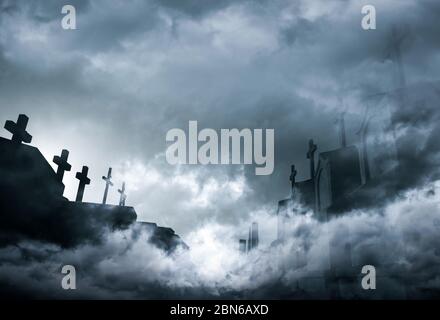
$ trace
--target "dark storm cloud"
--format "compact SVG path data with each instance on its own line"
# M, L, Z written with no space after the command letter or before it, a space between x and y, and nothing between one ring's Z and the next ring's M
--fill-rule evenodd
M284 244L273 250L257 250L247 255L240 255L232 244L235 240L233 234L238 228L225 229L214 224L192 231L193 245L189 251L177 251L170 255L149 244L147 233L140 232L134 227L124 231L107 233L104 241L99 244L85 244L72 249L61 249L57 246L39 242L23 241L14 246L1 247L0 252L0 297L69 299L76 298L110 299L235 298L284 298L295 299L318 298L335 298L328 289L334 281L341 281L331 277L328 272L330 264L339 266L339 272L346 271L345 281L354 288L359 287L361 266L368 264L377 267L377 291L359 291L354 295L344 295L338 298L398 299L413 298L435 298L439 296L438 271L440 260L438 237L438 196L425 196L421 193L412 193L417 200L405 200L392 203L385 207L383 216L373 211L360 211L346 215L325 223L319 222L309 216L296 216L286 225L289 235ZM77 290L63 290L60 285L62 276L60 269L67 263L77 268ZM339 253L348 241L351 245L347 256Z
M108 164L134 158L146 163L165 148L164 138L167 131L174 127L186 128L189 120L198 120L201 127L224 128L276 128L276 169L270 177L255 177L252 168L245 167L246 182L254 192L248 194L231 214L239 218L243 205L252 210L262 205L274 204L289 193L289 170L291 163L297 166L299 179L308 178L308 163L305 155L308 138L314 138L320 152L337 147L337 129L334 123L337 113L346 107L350 143L357 142L356 131L360 124L365 106L361 96L394 89L393 63L386 58L392 25L402 23L408 27L408 36L403 45L403 60L408 82L420 81L423 74L430 82L435 76L429 70L435 70L435 13L438 6L435 2L410 3L406 6L393 6L391 2L377 3L379 30L365 32L360 27L360 4L336 1L317 3L276 1L255 3L246 1L196 2L192 1L134 2L131 6L125 2L100 3L78 2L78 30L70 32L60 29L60 3L45 2L3 2L3 8L14 7L2 21L6 36L2 44L2 107L13 117L17 109L26 112L41 124L36 133L46 130L60 131L61 121L70 131L78 130L74 138L98 149L81 161L88 163L100 158L108 158ZM237 167L218 170L200 170L198 183L202 185L222 171L237 176ZM158 168L165 176L174 174L172 168L160 162ZM69 143L70 135L58 143L59 148ZM178 231L182 221L171 222ZM202 168L188 167L181 170L188 172ZM144 193L131 196L140 202ZM104 164L95 170L105 171ZM149 219L155 219L154 215L148 214ZM175 37L176 27L180 36ZM42 111L47 117L42 120Z
M78 30L70 32L60 29L59 3L44 1L30 5L26 2L2 3L3 8L15 7L2 22L7 36L2 43L2 107L11 115L18 109L29 113L32 119L46 124L44 129L57 131L59 119L73 130L79 130L76 139L88 139L88 144L97 146L96 158L108 158L108 163L123 161L124 157L137 158L145 163L165 149L164 138L167 130L174 127L186 128L188 120L198 120L201 127L224 128L276 128L276 168L271 177L254 177L252 168L245 168L245 178L253 192L234 210L237 217L244 204L251 211L261 205L272 204L288 194L288 176L291 163L297 166L299 179L308 178L308 163L305 155L308 138L314 138L321 152L337 147L337 130L334 121L344 102L347 111L349 142L358 142L354 133L360 125L365 104L360 97L368 94L394 89L392 61L385 60L392 25L402 22L408 27L408 38L403 47L403 59L408 81L419 81L423 72L430 81L435 75L422 70L434 70L435 23L433 14L438 6L435 2L410 3L406 6L394 6L390 3L377 3L379 29L367 33L360 28L360 5L351 2L295 3L281 1L256 3L244 1L197 2L191 1L135 2L131 5L124 2L100 3L78 2ZM211 171L205 175L200 171L200 185L223 170ZM172 175L172 169L162 162L158 169L166 175ZM222 168L233 176L237 174L236 168ZM181 170L188 171L201 169L192 166ZM177 230L182 221L171 222ZM181 12L177 26L175 12ZM39 119L42 111L48 118ZM179 37L173 36L177 27ZM224 43L223 48L215 43ZM132 197L140 199L141 194Z
M161 5L168 8L175 10L180 11L190 16L197 18L209 13L226 7L230 5L235 3L246 2L241 0L237 1L231 0L209 1L185 0L181 1L177 0L157 0L158 5Z
M410 92L404 96L404 103L402 107L393 114L393 124L397 129L400 134L397 140L399 165L401 174L398 181L404 186L408 188L415 186L423 186L438 179L440 173L438 169L440 162L440 146L438 142L438 134L440 131L438 106L440 95L440 82L433 82L431 83L420 83L412 87Z
M29 19L33 19L41 23L46 23L59 18L59 14L63 5L65 5L59 1L50 1L38 0L34 1L18 0L2 0L0 3L0 7L2 11L10 14L20 12L24 13ZM91 0L73 0L68 3L74 6L79 13L85 12L88 8Z
M97 201L101 195L101 176L111 164L120 172L120 181L129 179L129 203L135 207L140 218L158 222L186 235L194 231L206 237L198 228L206 223L239 226L230 230L236 236L243 233L258 210L264 211L263 222L275 210L277 201L288 196L290 165L296 164L299 180L308 179L307 140L313 137L320 152L338 147L335 119L346 108L348 143L358 143L358 131L367 105L372 104L384 109L394 107L390 123L397 133L396 143L399 149L398 174L387 176L361 201L374 212L384 212L391 201L406 198L406 191L413 189L436 195L436 189L422 189L437 180L439 175L439 125L438 42L440 2L436 1L371 1L378 10L378 30L366 32L360 28L361 1L167 1L73 2L78 11L78 31L65 31L60 28L60 3L52 1L2 1L0 24L0 105L3 120L16 118L18 111L29 115L35 145L52 155L64 146L70 149L75 170L85 163L91 166L90 201ZM214 278L221 286L192 273L193 262L163 258L160 252L132 239L139 251L126 251L116 235L109 234L110 241L98 246L84 246L77 255L57 248L38 253L32 244L19 244L20 248L9 247L2 252L4 279L17 272L14 266L19 265L23 274L13 287L30 288L20 293L35 296L51 291L38 282L48 264L54 275L48 280L58 293L60 261L75 261L84 268L90 287L78 294L87 297L126 297L148 297L151 286L157 286L150 296L198 296L200 292L234 294L242 289L229 284L243 275ZM269 177L256 177L252 167L225 166L172 168L164 160L166 131L172 128L186 128L189 120L198 120L200 128L275 128L275 172ZM434 207L423 211L430 219L418 219L423 203L417 203L408 216L395 214L405 220L398 235L393 232L395 215L372 217L369 212L344 219L355 240L354 247L367 247L370 238L379 237L382 244L410 245L409 251L397 250L407 265L395 267L396 272L408 272L424 279L428 291L439 287L433 269L438 266L438 253L433 220ZM294 232L294 242L302 243L309 261L320 254L329 241L318 234L330 227L338 239L336 223L320 225L314 221L301 224ZM403 29L402 57L408 88L404 103L400 102L394 74L396 67L389 55L391 29L396 25ZM147 269L152 278L142 287L143 270L131 270L139 276L127 277L111 265L124 265L128 253L132 261L153 261ZM271 297L280 275L264 277L269 265L265 264L256 271L269 290L261 295ZM387 92L389 97L385 105L364 98L378 92ZM284 276L287 293L298 278L295 273ZM65 176L66 188L75 191L76 183L73 177ZM228 250L201 251L200 258L207 252L227 252L232 257L233 239ZM168 286L172 274L185 285ZM87 256L87 251L95 253L103 249L103 255ZM373 249L373 261L381 259ZM11 288L11 284L4 283L0 288ZM232 276L236 270L225 268ZM136 262L130 267L142 269ZM286 261L294 257L289 251ZM110 261L115 256L122 259Z

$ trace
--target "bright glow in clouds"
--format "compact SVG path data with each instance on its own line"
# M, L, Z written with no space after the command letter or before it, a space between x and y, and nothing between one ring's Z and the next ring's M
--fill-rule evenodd
M235 177L235 179L231 179L226 176L220 177L221 181L214 177L210 177L202 181L199 170L192 170L187 172L181 171L182 167L177 167L171 171L168 175L154 167L152 163L145 165L137 160L132 161L127 161L120 165L115 173L115 179L126 182L127 186L127 190L134 193L139 192L148 193L151 188L164 190L162 191L180 189L187 190L190 195L184 204L189 207L197 206L202 207L207 207L214 202L214 199L220 194L226 195L227 199L234 201L238 200L246 192L246 185L243 173Z

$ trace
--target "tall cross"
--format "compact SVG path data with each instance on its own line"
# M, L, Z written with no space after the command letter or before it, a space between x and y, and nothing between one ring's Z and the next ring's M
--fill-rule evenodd
M76 174L76 178L79 180L79 184L77 193L76 200L78 202L82 202L83 197L84 193L85 185L86 185L90 184L90 180L87 176L88 172L88 168L87 166L83 166L81 172L77 172Z
M369 133L369 128L370 120L374 117L370 115L369 114L370 106L367 102L367 106L361 126L357 132L355 133L360 136L361 143L362 147L362 160L364 176L364 183L370 180L371 177L368 159L367 138Z
M398 27L394 26L391 32L390 43L387 49L387 58L392 59L395 63L397 67L396 74L397 74L398 88L403 90L406 86L405 74L403 66L401 48L403 43L407 37L408 34L406 30L402 29L398 29Z
M292 197L294 196L295 180L297 174L297 170L295 169L295 165L292 165L291 168L291 172L290 179L291 183Z
M125 206L125 203L127 196L125 193L125 182L123 182L122 187L121 189L118 189L118 191L120 194L120 200L119 205L121 206Z
M344 116L345 118L345 112L341 112L340 116L338 120L339 126L339 136L341 147L344 148L346 147L346 138L345 125L345 121Z
M109 168L107 178L106 176L102 176L102 179L105 180L106 184L106 185L103 198L103 204L106 204L108 192L109 186L113 186L113 184L111 180L112 176L111 177L112 169L113 168Z
M54 156L53 158L53 162L58 165L58 168L56 173L58 181L62 182L64 174L65 171L69 171L71 170L71 166L67 161L69 155L69 151L65 149L63 149L61 153L61 156Z
M13 143L17 144L21 144L22 142L29 143L32 141L32 137L26 130L27 124L29 119L26 115L22 114L19 114L17 122L15 123L11 120L7 120L5 123L4 128L8 131L13 134L13 135L11 139Z
M307 158L310 159L310 171L311 179L313 179L315 175L315 170L314 157L314 153L315 153L317 149L317 145L315 144L314 143L313 139L310 139L309 142L309 149L306 155L307 155Z

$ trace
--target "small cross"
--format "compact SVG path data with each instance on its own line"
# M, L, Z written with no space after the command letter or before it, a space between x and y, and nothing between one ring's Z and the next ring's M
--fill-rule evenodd
M76 200L78 202L82 202L83 197L84 193L85 185L86 185L90 184L90 180L87 176L88 172L88 168L87 166L83 166L81 172L77 172L76 175L76 177L79 181L79 185L77 193Z
M296 175L297 175L297 172L295 168L295 165L292 165L291 167L291 171L290 180L292 184L292 188L294 188Z
M295 169L295 165L292 165L291 168L291 173L290 177L291 185L292 197L294 196L295 184L295 179L297 174L297 170Z
M317 145L315 144L314 143L313 139L310 139L309 142L309 149L307 153L307 157L308 159L312 159L317 149Z
M310 159L310 167L311 179L313 179L315 175L314 155L317 149L317 145L315 144L314 143L313 139L310 139L309 142L309 149L306 155L307 155L307 158Z
M336 121L339 125L339 138L342 149L346 147L346 141L345 122L345 118L344 120L345 115L345 111L341 113L339 117Z
M65 171L69 171L71 170L71 166L67 161L69 155L69 151L65 149L63 149L61 153L61 156L54 156L53 158L53 162L58 165L58 168L56 173L58 181L62 182L64 174Z
M119 205L121 206L125 206L125 203L127 196L125 193L125 182L123 182L122 187L121 189L118 189L118 191L121 195L120 196L120 200Z
M108 175L106 176L102 176L102 178L106 183L106 185L103 198L103 204L106 204L108 192L109 186L113 186L113 184L111 180L112 176L111 177L112 170L111 166L108 170Z
M27 124L29 119L26 115L22 114L20 114L16 123L8 119L5 123L4 128L8 131L13 134L11 139L13 143L17 144L21 144L22 142L29 143L32 141L32 137L26 130Z

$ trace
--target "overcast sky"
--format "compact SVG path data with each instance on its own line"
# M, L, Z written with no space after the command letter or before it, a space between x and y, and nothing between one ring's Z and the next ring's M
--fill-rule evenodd
M186 0L140 1L13 1L1 0L0 5L0 120L16 119L20 112L30 116L28 130L33 136L32 145L37 146L49 161L64 148L69 149L72 171L65 175L65 197L75 199L77 184L74 174L87 164L92 182L85 192L85 201L101 202L104 185L101 176L106 174L109 166L113 167L115 185L109 197L111 204L118 201L117 187L126 181L128 193L127 204L135 207L139 220L152 221L172 228L184 236L196 226L212 220L226 225L236 224L261 211L274 212L278 200L289 196L290 164L297 165L299 180L308 178L307 140L313 138L322 152L338 147L337 129L334 122L340 111L347 110L348 143L356 143L354 132L359 128L365 106L362 96L395 89L397 85L393 75L395 64L386 59L392 25L405 30L406 37L401 49L408 86L437 81L440 61L438 36L440 7L438 0L351 1L337 0L258 0L252 1L230 0L208 1ZM197 120L200 128L275 128L275 170L271 176L255 176L252 166L171 166L165 161L166 133L171 128L187 128L189 120ZM375 4L377 12L377 30L364 31L361 27L361 7L366 4ZM62 4L73 4L77 10L77 30L62 30ZM4 130L1 136L10 137Z

